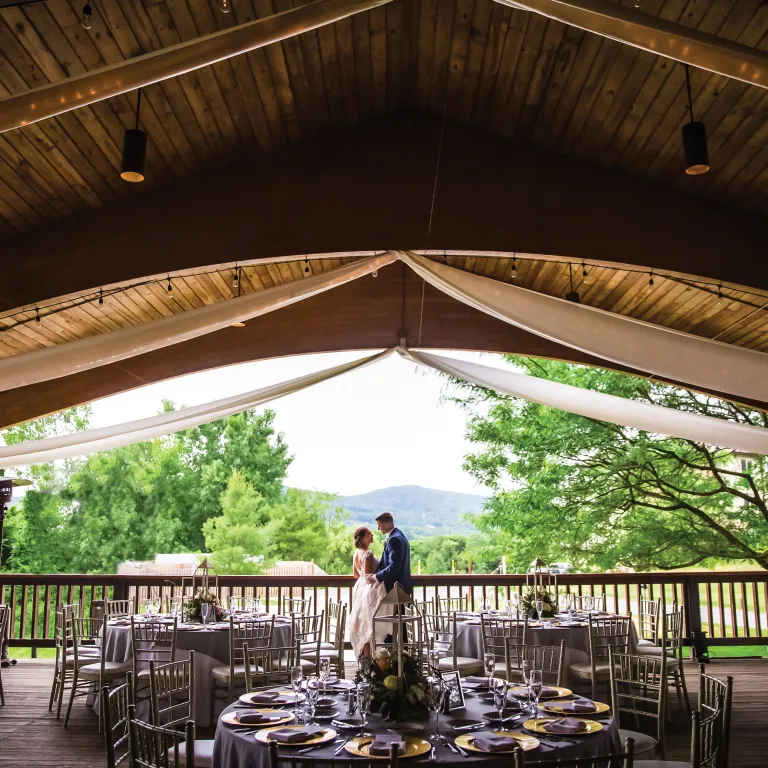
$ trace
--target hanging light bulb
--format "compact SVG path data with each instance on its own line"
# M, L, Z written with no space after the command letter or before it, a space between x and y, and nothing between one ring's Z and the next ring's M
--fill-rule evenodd
M36 308L35 327L39 329L41 326L41 318L40 313L38 308Z
M230 7L229 0L220 0L220 8L221 12L225 14L229 13L230 9Z
M240 268L237 266L233 275L232 287L235 289L239 289L240 275Z
M308 258L305 258L305 266L304 271L305 275L310 273L310 269L308 261Z
M516 256L513 256L512 265L511 275L511 279L513 280L517 278L518 272L516 261Z
M682 127L682 136L685 162L686 174L691 175L702 175L710 170L706 130L704 123L694 121L693 114L689 68L686 63L685 68L690 121Z
M92 10L90 4L86 3L82 10L81 25L85 30L90 30L92 26Z
M584 284L589 284L590 280L588 271L584 262L582 262L582 279Z
M650 293L653 291L655 283L654 282L654 276L652 271L650 274L649 272L649 280L647 286L645 287L645 291L646 293Z
M145 132L139 129L139 118L142 90L138 88L135 128L124 131L124 138L121 169L121 178L127 182L144 182L145 174L147 135Z
M99 297L97 305L99 310L103 310L104 307L103 290L104 289L100 288L99 293Z
M171 279L169 275L167 285L167 294L169 299L173 299L173 289Z
M574 290L573 279L573 274L572 265L569 261L569 268L570 286L571 290L565 296L566 300L575 303L580 303L580 297L578 292Z
M722 306L724 302L724 298L725 298L722 292L722 284L718 284L717 297L717 304L718 306Z
M371 273L373 278L377 278L378 276L378 270L375 270Z

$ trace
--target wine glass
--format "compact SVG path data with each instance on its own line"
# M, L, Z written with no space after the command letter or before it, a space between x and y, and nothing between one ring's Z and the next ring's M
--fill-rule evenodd
M207 625L210 621L213 616L214 607L211 603L207 602L203 602L201 605L201 620L204 629L207 629Z
M315 713L320 691L320 686L317 677L310 677L307 681L307 700L309 708L310 720L311 725L314 721Z
M499 730L505 731L503 714L507 701L508 683L504 680L497 680L493 688L493 693L494 703L499 715Z
M519 618L519 610L520 610L519 606L520 596L518 592L512 592L511 597L511 608L516 618Z
M533 665L531 661L527 659L523 659L521 666L521 670L524 684L527 690L528 695L527 708L530 708L530 673L532 669Z
M495 666L496 662L494 653L485 653L483 661L484 663L484 668L486 675L488 678L489 687L491 686L495 671Z
M180 617L182 608L182 597L173 597L171 600L171 604L170 611L173 618L177 619Z
M253 615L253 614L255 610L255 602L253 598L252 597L247 600L245 607L247 613Z
M585 596L584 601L584 606L586 613L592 613L594 606L594 599L590 596Z
M440 743L446 740L440 733L439 715L443 705L445 692L445 685L444 681L441 677L433 676L428 678L429 693L428 702L428 707L431 712L435 712L436 720L435 732L429 739L435 743Z
M331 659L328 657L321 657L319 661L319 669L320 679L323 684L323 688L327 688L328 679L330 678L331 666Z
M255 597L254 602L254 613L257 614L257 615L261 613L261 600L259 597Z
M537 599L534 604L537 615L538 620L541 621L544 609L544 600Z
M529 677L529 689L534 701L534 719L537 720L539 711L538 706L539 699L543 688L543 674L542 670L535 669L531 669Z
M234 615L238 612L239 607L241 599L240 597L230 596L230 613Z
M371 687L369 682L361 682L357 684L356 693L358 706L361 717L361 736L365 736L365 730L368 725L367 717L370 711L371 699Z
M301 666L295 666L291 668L290 678L291 682L291 686L293 690L295 699L293 712L299 722L303 721L299 709L299 695L301 691L303 679L303 670Z

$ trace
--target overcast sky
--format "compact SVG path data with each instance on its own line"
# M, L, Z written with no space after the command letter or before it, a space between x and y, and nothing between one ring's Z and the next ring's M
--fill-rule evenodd
M294 459L289 469L287 484L298 488L323 490L348 495L396 485L414 484L442 490L486 494L462 468L463 458L473 447L464 437L466 416L456 405L439 402L446 391L446 379L395 356L280 399L268 405L276 412L276 429L283 433ZM100 400L93 404L93 426L100 427L152 415L159 411L162 399L171 399L179 406L195 405L264 386L364 356L360 353L328 353L250 363L187 376ZM500 365L499 356L452 352L452 356Z

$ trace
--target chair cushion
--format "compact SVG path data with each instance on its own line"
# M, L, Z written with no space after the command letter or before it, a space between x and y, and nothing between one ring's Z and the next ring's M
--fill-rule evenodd
M132 664L129 662L116 662L106 661L104 667L104 678L113 678L122 677L128 672L132 670ZM100 676L101 663L92 663L80 667L78 673L79 677L98 680Z
M213 768L213 750L214 740L195 740L194 745L194 760L195 768ZM186 743L179 743L179 764L186 767ZM170 759L173 760L174 749L169 749L168 754Z
M80 655L78 652L78 666L81 667L85 665L93 664L97 660L100 658L91 654L85 655ZM74 655L67 655L66 660L67 666L71 668L74 664Z
M440 658L438 663L441 670L457 670L461 672L483 671L483 661L478 659L458 656L454 667L452 656Z
M581 678L591 679L592 673L591 665L588 661L581 663L577 663L569 665L569 669L572 675ZM596 675L599 677L608 677L610 673L610 667L608 662L598 662L596 665Z
M639 761L635 760L633 764L634 768L691 768L691 763L687 762L662 760L641 760Z
M217 679L223 681L229 681L230 677L230 668L228 664L214 667L211 671L212 676ZM234 679L245 680L245 664L236 664L234 667ZM262 667L251 668L251 674L263 674L264 671Z
M641 646L638 644L637 652L641 655L651 655L660 656L664 650L659 646L652 645L648 646ZM667 655L674 658L674 649L667 649Z
M314 671L316 666L314 659L303 659L303 657L300 661L300 665L304 671L308 671L306 670ZM275 669L279 671L279 665L275 663Z
M656 647L656 644L652 640L646 639L639 639L637 642L637 648L644 647Z
M321 642L320 646L321 650L336 650L336 646L334 643L328 642Z
M657 740L646 734L629 730L619 729L619 735L622 745L628 737L634 740L634 755L641 755L656 751L658 744Z

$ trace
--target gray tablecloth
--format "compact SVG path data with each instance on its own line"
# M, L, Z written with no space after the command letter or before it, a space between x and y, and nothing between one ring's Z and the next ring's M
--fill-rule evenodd
M572 627L536 628L529 627L527 633L527 644L532 645L559 645L561 640L565 639L566 647L565 670L564 685L570 685L568 670L568 664L589 662L589 638L588 627ZM459 622L457 626L456 655L476 659L483 659L482 629L480 623L466 622ZM635 653L637 644L637 634L635 626L630 624L630 652Z
M255 730L237 733L235 728L224 723L219 719L215 739L213 761L214 768L268 768L268 752L266 747L255 740ZM605 754L621 749L618 730L613 717L600 718L605 728L597 733L574 738L578 743L574 745L566 743L553 747L543 745L526 754L534 760ZM436 756L441 763L452 763L481 762L491 768L508 768L511 761L510 755L484 755L472 753L470 759L455 755L445 747L436 747ZM467 695L465 710L454 711L449 717L479 719L481 713L493 708L471 695ZM337 758L333 754L338 745L331 743L310 753L314 761L332 763L355 758L343 751ZM374 733L386 729L386 724L381 724L376 716L369 718L369 731ZM446 716L441 715L441 731L444 735L455 736L445 726ZM426 739L433 731L434 715L424 733ZM422 762L430 760L428 752L425 756L406 761ZM343 709L343 701L339 696L339 706ZM226 711L234 709L237 705L228 707ZM287 753L291 748L281 748ZM427 722L426 716L422 719Z
M222 629L189 631L179 629L177 635L176 660L186 659L190 650L195 650L195 722L198 727L210 726L210 710L211 672L214 666L229 664L229 629ZM132 639L130 626L120 626L110 625L108 629L106 648L106 661L128 662L132 660ZM271 646L289 646L291 639L290 624L279 624L275 623ZM140 718L148 714L139 709L136 715Z

